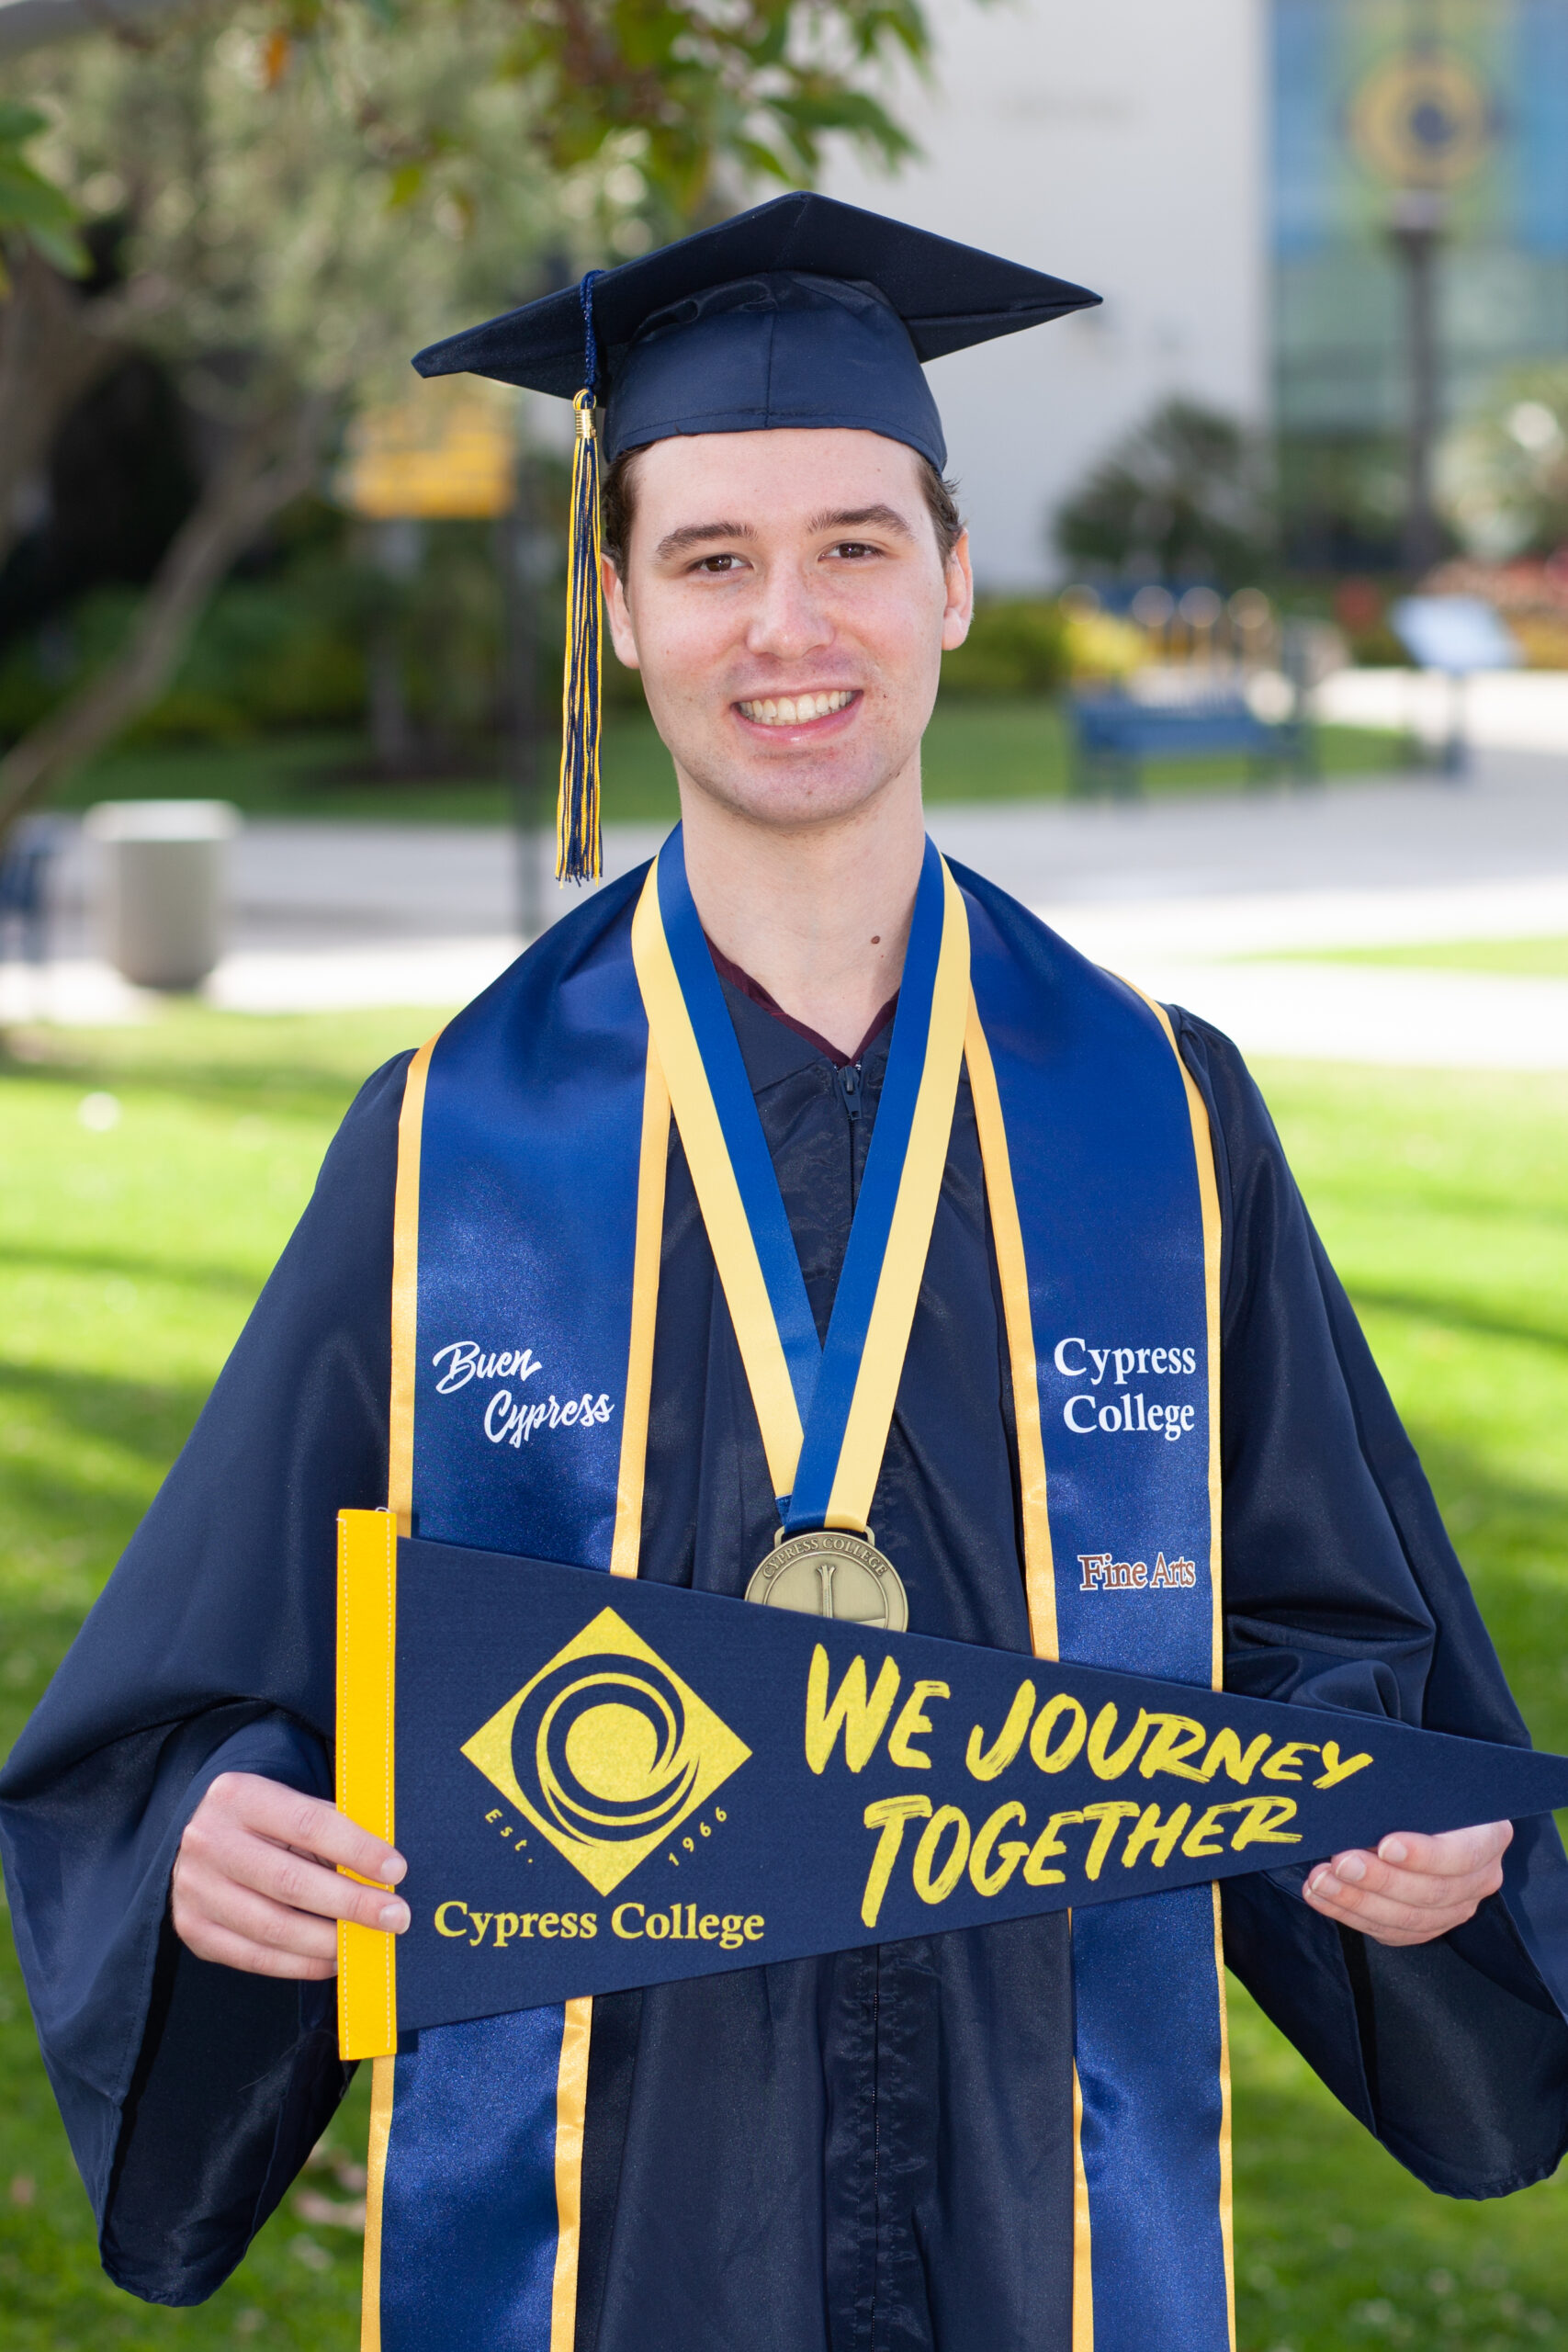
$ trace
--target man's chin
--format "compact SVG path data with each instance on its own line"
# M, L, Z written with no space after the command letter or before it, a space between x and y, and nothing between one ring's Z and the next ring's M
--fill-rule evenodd
M686 766L676 761L684 802L691 794L751 823L780 831L803 830L850 821L876 805L911 764L908 758L885 767L851 773L826 763L814 769L806 763L763 762L750 764Z

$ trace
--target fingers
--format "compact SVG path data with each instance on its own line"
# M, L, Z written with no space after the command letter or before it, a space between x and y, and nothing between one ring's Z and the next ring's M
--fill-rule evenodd
M1391 1945L1431 1941L1472 1917L1479 1905L1502 1884L1501 1857L1512 1837L1511 1824L1493 1824L1432 1837L1399 1832L1382 1840L1376 1854L1352 1849L1313 1871L1304 1888L1305 1900L1321 1914Z
M335 1938L331 1930L325 1931L333 1948L326 1954L291 1950L279 1940L259 1940L181 1906L177 1899L173 1909L176 1934L196 1957L248 1973L299 1981L323 1981L336 1974Z
M185 1830L172 1879L172 1916L176 1933L197 1956L259 1973L320 1979L336 1972L337 1920L398 1933L409 1925L409 1906L385 1884L361 1884L331 1866L334 1861L386 1883L403 1877L403 1858L328 1804L254 1776L226 1773L215 1781Z
M1377 1849L1379 1859L1388 1863L1435 1878L1483 1871L1499 1860L1512 1841L1514 1832L1511 1821L1475 1826L1433 1836L1409 1832L1394 1833L1382 1838Z
M175 1868L175 1883L186 1900L220 1917L225 1916L231 1894L266 1898L279 1913L313 1919L330 1935L334 1932L327 1924L341 1919L398 1933L408 1925L409 1912L403 1898L334 1872L293 1850L250 1834L193 1821L184 1838Z
M333 1805L255 1775L231 1773L219 1776L194 1818L199 1819L211 1804L216 1813L242 1827L386 1884L396 1884L406 1872L406 1862L395 1849L358 1826Z

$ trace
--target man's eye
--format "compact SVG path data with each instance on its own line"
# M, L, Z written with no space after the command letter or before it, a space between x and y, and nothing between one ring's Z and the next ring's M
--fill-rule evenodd
M734 554L715 554L700 560L694 568L699 571L710 574L724 575L739 568L739 560Z
M836 543L829 552L835 557L853 559L859 559L874 556L878 551L870 543L848 541Z

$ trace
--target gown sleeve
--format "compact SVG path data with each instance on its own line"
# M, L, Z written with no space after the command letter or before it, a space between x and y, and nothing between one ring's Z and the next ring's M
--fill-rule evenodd
M332 1986L256 1977L196 1960L175 1937L167 1920L170 1873L182 1829L209 1782L226 1769L255 1771L321 1796L332 1795L336 1510L386 1499L392 1204L404 1056L367 1082L330 1148L311 1201L169 1476L0 1775L0 1839L17 1939L42 2052L99 2225L102 2262L115 2282L152 2302L201 2301L234 2267L333 2112L350 2075L337 2059Z
M1180 1048L1211 1111L1224 1224L1222 1398L1226 1687L1256 1697L1379 1714L1458 1736L1528 1746L1525 1728L1418 1461L1292 1179L1262 1099L1232 1043L1190 1015L1174 1011ZM1321 1917L1302 1899L1303 1868L1229 1880L1223 1895L1228 1963L1343 2103L1427 2185L1452 2197L1497 2197L1551 2174L1568 2144L1568 1870L1549 1816L1517 1823L1503 1889L1463 1928L1428 1945L1393 1949Z

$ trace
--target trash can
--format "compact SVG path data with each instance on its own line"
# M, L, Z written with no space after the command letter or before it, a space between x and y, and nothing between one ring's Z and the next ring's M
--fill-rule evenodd
M212 970L222 955L228 842L239 828L239 814L231 805L217 801L120 801L97 805L85 815L85 831L96 848L99 865L98 903L101 937L107 958L127 980L143 987L172 990L194 989Z

